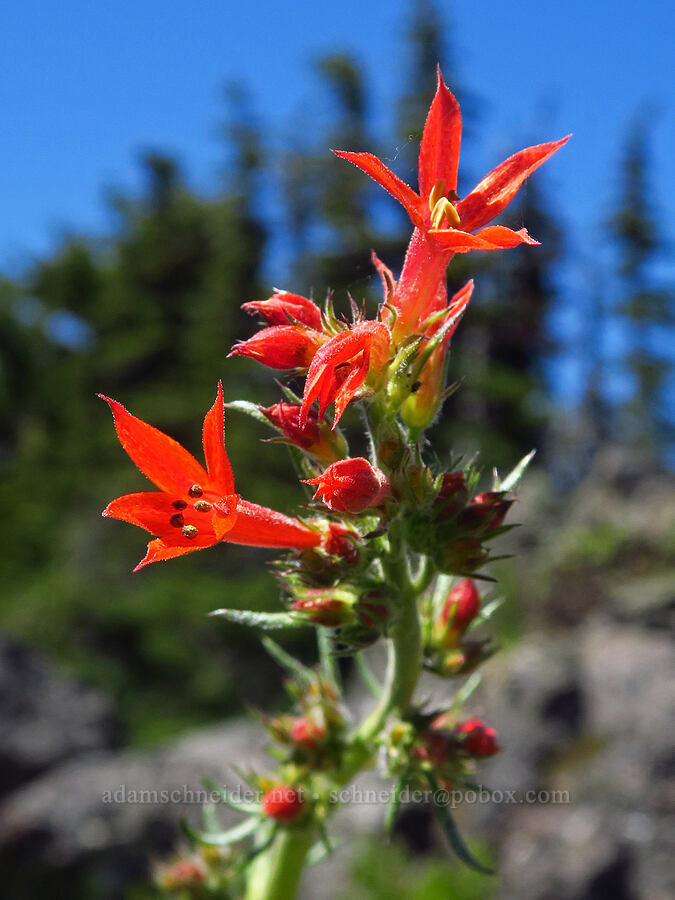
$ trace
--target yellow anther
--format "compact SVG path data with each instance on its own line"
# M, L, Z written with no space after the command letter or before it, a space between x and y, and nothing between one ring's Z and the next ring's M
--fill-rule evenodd
M184 525L182 528L182 533L184 537L191 540L196 538L198 534L198 528L193 525Z
M439 179L434 185L429 195L429 210L432 212L439 200L446 196L446 185L444 179Z
M446 197L442 197L435 204L431 212L431 225L432 229L440 229L444 218L447 219L449 228L458 228L460 225L460 218L455 207Z

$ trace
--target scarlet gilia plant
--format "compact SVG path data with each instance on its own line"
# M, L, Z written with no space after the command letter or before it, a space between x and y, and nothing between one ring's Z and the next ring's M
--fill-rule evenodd
M137 568L228 542L284 550L274 566L281 596L277 612L218 609L212 614L265 630L316 629L318 664L307 668L266 635L263 644L288 675L289 706L277 716L260 715L273 751L269 770L248 775L259 801L243 806L222 795L244 817L233 829L221 831L210 808L203 833L185 827L192 846L188 856L162 869L159 881L167 892L180 887L184 895L289 900L295 895L305 861L330 852L330 818L342 789L378 758L393 789L384 821L390 829L407 786L461 790L474 783L477 764L500 750L495 731L476 717L462 718L462 711L478 682L477 668L496 650L487 625L500 599L482 593L493 540L510 527L505 520L515 499L512 493L533 454L526 456L509 475L485 487L474 464L438 466L428 448L426 429L435 420L449 391L444 382L451 341L475 290L471 280L448 300L445 272L455 253L502 250L536 242L525 230L492 224L531 173L561 147L568 138L523 149L496 167L463 198L456 192L462 121L459 106L439 74L437 90L425 125L420 149L418 190L414 190L368 152L335 151L363 170L405 206L414 227L399 278L373 254L373 263L382 283L382 303L372 319L351 300L351 318L336 315L330 295L322 306L300 294L278 291L266 300L245 302L242 308L264 320L262 329L229 351L304 380L301 396L286 386L277 402L265 408L241 399L224 404L221 384L203 423L204 465L174 440L106 397L122 447L158 490L131 493L110 502L103 514L141 527L154 536ZM251 415L270 429L270 441L289 447L301 481L315 489L294 516L249 502L239 495L224 444L224 407ZM350 654L375 698L371 711L358 723L349 715L336 658ZM350 404L360 407L369 456L351 455L345 434L337 427ZM446 681L449 696L441 709L426 709L415 691L423 668ZM436 812L452 847L465 863L486 872L459 836L449 808L436 805ZM379 642L386 646L389 662L383 680L371 674L363 650Z

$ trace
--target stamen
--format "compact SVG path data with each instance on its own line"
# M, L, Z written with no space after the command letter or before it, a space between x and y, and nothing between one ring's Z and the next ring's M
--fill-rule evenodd
M193 525L185 525L182 529L182 533L185 538L189 539L193 539L197 537L198 533L198 528Z
M440 229L444 218L447 218L450 228L456 228L460 226L460 217L452 203L446 197L442 197L436 203L431 214L431 227L436 230Z
M430 211L433 211L439 200L446 196L446 187L444 179L438 179L434 185L430 193L428 202Z
M194 484L188 489L189 496L194 497L201 497L203 494L203 488L198 484Z
M172 504L173 508L178 509L176 510L181 510L185 509L188 505L186 501L182 500L175 500Z
M178 528L184 526L184 516L180 513L176 513L171 516L169 521L171 526Z
M212 508L212 504L205 500L198 500L194 505L194 509L200 512L209 512Z

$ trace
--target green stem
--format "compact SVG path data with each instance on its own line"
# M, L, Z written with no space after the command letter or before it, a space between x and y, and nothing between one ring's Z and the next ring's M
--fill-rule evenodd
M373 759L373 740L378 736L391 712L404 713L410 705L421 669L421 632L417 601L420 584L414 584L411 578L404 544L398 534L390 533L392 552L384 564L386 581L396 594L394 619L390 631L388 667L383 693L375 708L355 731L332 786L345 786ZM315 833L315 827L309 826L304 829L280 829L269 849L263 852L253 863L248 877L246 900L293 900L299 884L303 865Z
M271 846L252 863L248 875L245 900L293 900L297 892L306 855L312 843L314 835L312 827L300 830L283 828L278 831Z

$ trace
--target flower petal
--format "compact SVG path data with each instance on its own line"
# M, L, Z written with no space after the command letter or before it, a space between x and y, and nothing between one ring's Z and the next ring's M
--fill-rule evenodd
M419 173L419 189L421 198L427 198L436 182L442 178L445 183L445 194L456 190L462 127L460 107L455 97L444 84L439 67L437 89L428 114L423 133L418 163Z
M204 545L193 541L188 545L181 546L167 543L161 538L156 538L148 543L146 555L135 567L132 572L136 572L153 562L162 561L178 557L213 544Z
M299 325L266 327L250 338L235 345L227 356L240 355L256 359L268 367L281 370L299 368L304 369L308 368L317 350L325 342L325 336L319 332Z
M490 226L474 234L456 230L448 230L430 231L429 235L445 248L455 253L465 253L474 250L491 250L509 248L525 243L537 246L537 241L530 237L525 229L514 231L504 226Z
M414 224L419 227L425 227L422 214L423 202L418 195L375 156L366 152L353 152L332 150L335 155L352 163L371 177L404 206Z
M98 395L109 404L114 417L115 428L122 446L137 467L161 490L173 494L184 495L192 484L204 484L209 476L199 462L177 442L162 432L129 413L122 404L103 395Z
M473 231L493 220L510 202L528 176L565 144L571 135L562 139L529 147L511 156L490 172L456 207L464 230Z
M225 449L224 438L224 412L222 384L219 380L216 400L211 408L206 414L203 425L203 446L210 489L222 493L224 496L234 494L234 479L230 463Z
M299 521L274 510L240 499L237 508L237 520L226 536L227 542L251 546L278 548L305 549L317 546L321 541L321 535L305 526Z

